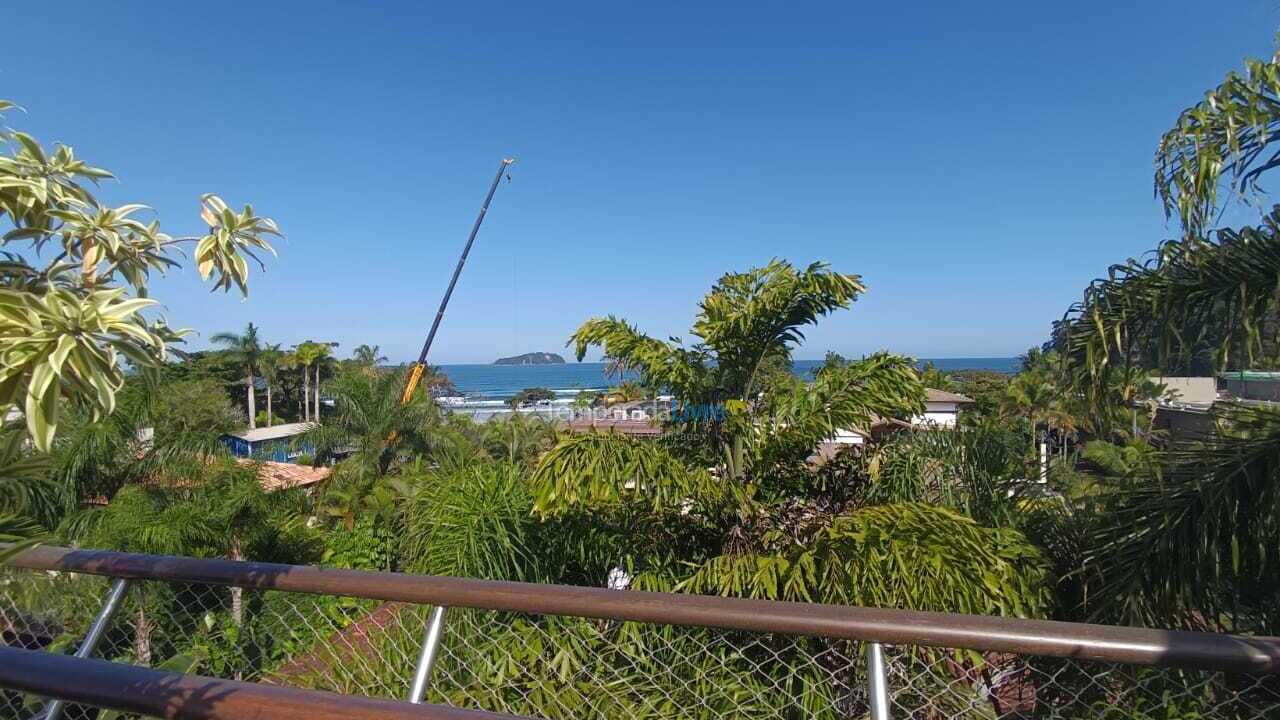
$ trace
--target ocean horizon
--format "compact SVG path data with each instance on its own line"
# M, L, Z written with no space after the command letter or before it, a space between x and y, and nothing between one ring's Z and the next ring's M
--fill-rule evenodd
M558 402L568 403L582 390L599 391L618 385L624 380L635 380L633 373L623 377L606 374L607 364L602 362L571 362L561 364L529 365L447 364L438 366L456 387L464 405L475 407L498 407L523 389L537 387L546 388L556 393ZM919 358L918 364L933 363L940 371L983 370L1012 374L1017 371L1020 360L1016 357L990 357L986 358ZM797 375L806 376L823 364L823 360L798 360L793 363L793 370Z

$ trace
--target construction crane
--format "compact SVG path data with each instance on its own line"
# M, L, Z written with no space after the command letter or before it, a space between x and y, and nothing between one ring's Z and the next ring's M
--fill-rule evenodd
M450 299L487 212L491 201L503 176L514 162L514 158L503 158L497 172L489 188L456 266L416 363L411 369L407 377L401 400L402 404L409 404L426 368L427 356L443 318Z

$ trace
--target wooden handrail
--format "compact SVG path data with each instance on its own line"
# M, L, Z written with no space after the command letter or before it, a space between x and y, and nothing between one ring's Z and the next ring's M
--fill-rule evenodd
M1063 657L1134 664L1259 673L1280 673L1280 638L1242 636L971 615L633 591L339 569L214 559L200 559L42 546L25 551L8 560L10 566L38 570L56 570L135 579L206 584L483 609L845 639L861 641Z
M0 687L93 706L156 717L213 720L295 720L300 717L309 720L522 720L516 716L447 707L274 686L161 671L99 660L0 646Z

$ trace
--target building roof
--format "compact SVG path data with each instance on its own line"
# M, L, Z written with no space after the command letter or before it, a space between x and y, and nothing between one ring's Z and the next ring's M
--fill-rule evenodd
M607 432L613 431L622 434L638 437L656 437L662 435L663 429L646 420L626 420L611 418L579 418L568 422L570 432L580 433L592 431Z
M654 400L643 399L641 400L623 401L603 406L609 410L624 410L639 409L643 410L662 409L668 407L671 403Z
M315 423L302 422L282 424L248 430L226 433L227 435L245 440L249 442L258 442L295 436L305 433L315 427Z
M1238 371L1222 371L1217 374L1217 377L1227 380L1240 380L1258 382L1275 382L1280 381L1280 372L1268 371L1250 370Z
M306 487L317 484L332 474L332 468L326 467L313 467L306 465L268 461L256 463L259 467L259 479L264 490L271 491L297 487ZM249 460L240 460L240 464L254 464Z
M930 388L926 388L926 402L945 403L953 403L962 404L975 402L972 398L956 393Z
M1218 399L1217 382L1213 376L1152 376L1152 380L1165 386L1168 395L1160 399L1174 405L1187 404L1204 404L1211 405Z

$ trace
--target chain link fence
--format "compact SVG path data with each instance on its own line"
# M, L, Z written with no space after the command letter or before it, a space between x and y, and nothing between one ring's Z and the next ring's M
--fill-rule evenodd
M552 719L569 718L867 718L870 711L864 645L853 641L453 608L447 612L440 654L429 680L426 702ZM330 596L144 581L134 582L94 656L101 658L217 677L403 700L409 691L431 607ZM1230 718L1244 720L1280 719L1280 678L1133 666L1067 659L897 646L884 648L892 718ZM5 645L72 653L98 611L110 585L107 578L67 573L0 570L0 628ZM39 712L43 699L7 692L0 696L0 718L29 718ZM71 705L64 718L118 718L120 714Z

